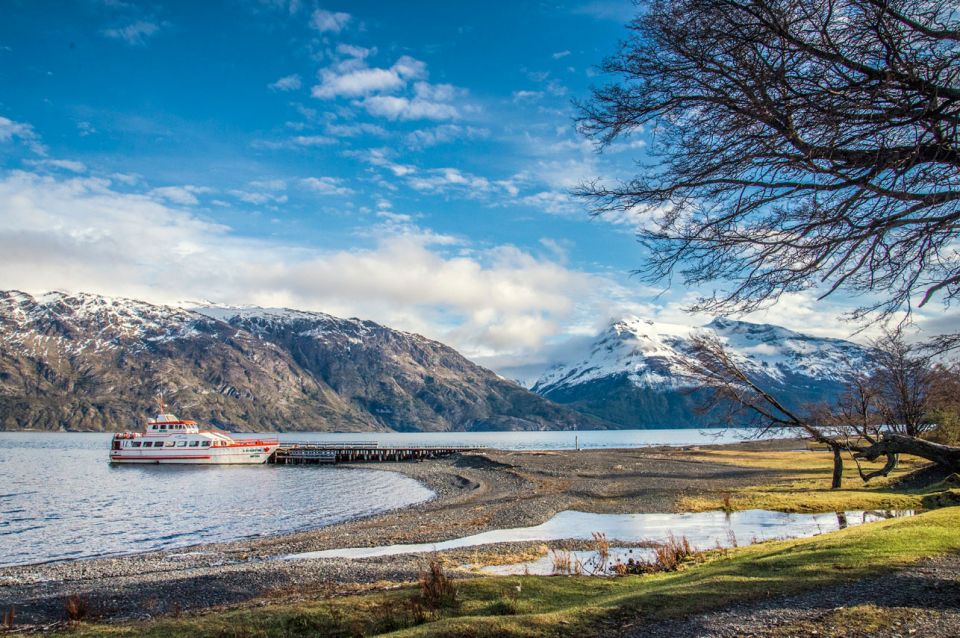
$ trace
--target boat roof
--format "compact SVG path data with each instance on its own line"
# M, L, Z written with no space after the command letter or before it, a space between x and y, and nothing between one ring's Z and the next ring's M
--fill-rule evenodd
M167 413L165 414L159 414L154 418L148 419L147 424L153 424L196 425L196 421L185 420L181 420L174 414Z

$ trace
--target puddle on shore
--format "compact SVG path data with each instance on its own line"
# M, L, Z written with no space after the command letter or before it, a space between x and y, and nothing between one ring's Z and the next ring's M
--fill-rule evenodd
M814 514L795 514L761 510L749 510L729 513L720 511L676 514L647 513L643 514L599 514L565 510L539 526L496 530L442 542L347 548L292 554L282 558L290 560L338 558L357 559L404 554L433 552L498 543L513 542L575 540L592 540L593 532L603 532L610 541L662 543L672 534L677 538L685 536L694 548L705 549L719 546L744 545L766 540L810 536L885 518L913 515L912 511L890 512L855 511ZM497 566L497 569L518 568L523 573L523 563L516 565ZM531 567L544 559L529 562Z
M610 547L608 556L605 560L601 558L598 552L593 550L551 550L537 559L516 563L478 567L466 564L467 569L489 575L552 575L556 573L555 556L564 555L569 558L572 573L588 575L611 575L610 568L617 563L626 565L630 561L648 562L654 558L654 549L647 547Z

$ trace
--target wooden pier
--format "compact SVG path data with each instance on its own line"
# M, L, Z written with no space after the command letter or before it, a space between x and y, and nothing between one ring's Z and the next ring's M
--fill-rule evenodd
M359 441L355 442L322 443L314 442L284 442L271 456L267 462L278 464L321 464L407 461L434 458L483 449L476 447L442 446L419 447L381 447L376 441Z

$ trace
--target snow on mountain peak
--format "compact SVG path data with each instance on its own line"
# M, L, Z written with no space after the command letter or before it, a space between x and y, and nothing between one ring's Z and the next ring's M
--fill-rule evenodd
M869 354L866 348L847 341L804 335L779 326L718 318L701 327L695 327L656 322L635 316L627 316L613 322L593 342L590 353L580 361L555 366L545 372L533 387L534 391L543 394L597 380L625 375L636 387L671 388L690 386L682 371L682 363L689 358L691 335L703 334L716 336L730 348L741 365L749 372L781 382L788 378L805 377L817 380L840 381L847 377L852 369L866 367Z
M18 291L0 291L0 321L8 327L0 335L0 340L34 353L54 351L67 354L88 350L100 351L119 348L124 341L142 349L144 342L155 342L195 335L197 322L207 320L186 310L164 306L157 306L136 300L83 293L49 292L34 296Z

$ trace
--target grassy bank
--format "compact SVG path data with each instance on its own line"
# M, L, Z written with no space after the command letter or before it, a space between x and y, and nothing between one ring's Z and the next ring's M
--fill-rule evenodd
M847 510L906 510L927 509L960 502L960 491L955 490L958 486L947 482L919 489L906 489L896 486L897 481L923 464L919 459L905 458L889 477L874 479L865 484L859 476L856 465L850 459L845 460L842 489L830 490L832 467L832 453L817 451L768 451L752 452L729 450L698 450L691 453L691 459L760 469L775 470L783 475L776 483L749 486L726 492L713 492L684 497L679 502L679 509L687 511L766 509L788 512L821 512ZM863 463L864 472L876 469L880 464Z
M478 578L458 582L458 603L438 611L425 610L414 603L418 590L414 588L309 601L295 605L271 604L126 625L109 626L81 623L63 636L195 636L230 637L355 636L397 632L395 636L530 636L583 635L604 625L676 617L722 607L728 603L821 587L865 576L893 566L903 566L925 557L960 551L960 508L944 508L911 518L870 524L812 538L771 543L736 549L676 573L615 578L563 577L522 577Z

